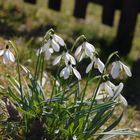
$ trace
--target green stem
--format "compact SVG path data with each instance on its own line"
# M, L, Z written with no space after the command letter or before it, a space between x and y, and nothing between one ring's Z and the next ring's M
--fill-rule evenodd
M81 40L83 39L84 40L87 38L83 35L82 35L78 37L74 43L71 49L71 52L73 52L73 50L75 47L80 41Z
M22 88L21 78L20 69L20 65L18 53L16 47L15 43L13 41L9 41L9 42L13 48L16 54L17 58L17 69L19 81L20 86L21 98L24 102L24 100Z
M40 74L41 78L40 76L41 85L42 85L42 81L44 68L44 59L45 59L43 55L41 65L41 76Z
M89 80L91 76L91 70L88 74L88 78L87 78L85 87L83 93L81 101L81 105L82 104L85 96L88 85Z
M50 105L53 97L55 88L56 82L56 80L54 80L53 87L50 98L49 105Z

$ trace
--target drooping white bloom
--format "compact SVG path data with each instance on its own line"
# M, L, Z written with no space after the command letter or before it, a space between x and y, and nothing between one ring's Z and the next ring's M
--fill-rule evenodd
M111 70L111 74L114 79L118 77L120 72L122 71L126 71L125 72L130 78L132 75L132 74L129 67L124 64L120 61L117 61L113 62L112 66L113 65Z
M59 45L64 46L65 46L65 43L63 39L59 36L55 34L53 34L53 38Z
M15 62L15 58L12 52L10 51L8 46L6 46L6 49L0 50L0 56L4 57L3 58L3 63L6 64L10 62L11 60L11 62Z
M87 67L86 69L86 73L88 73L92 68L94 64L94 68L96 68L101 72L99 73L103 73L103 72L105 65L104 64L99 58L95 57L94 57L91 62Z
M53 34L47 42L42 46L40 50L37 51L37 54L41 53L45 53L46 59L49 60L51 56L54 51L57 52L61 51L60 50L60 45L63 46L65 45L64 40L62 38L55 34Z
M117 86L116 86L112 83L109 81L105 81L107 82L103 82L102 85L101 83L97 92L96 100L100 101L101 100L105 97L107 98L111 98L110 97L114 100L118 99L122 102L125 107L129 106L128 105L127 101L121 94L122 91L124 86L123 87L123 83L121 83ZM108 94L104 95L105 93L109 93L109 96Z
M68 79L71 74L74 73L74 75L78 78L76 79L81 80L81 76L79 72L74 68L73 69L72 65L65 65L67 66L63 68L60 73L60 77L64 77L64 79Z
M70 61L70 64L75 65L76 64L76 60L75 59L72 55L67 52L63 52L62 55L59 56L55 58L54 63L53 61L53 65L55 65L59 63L60 63L60 62L62 58L65 62L65 64L68 64Z
M60 48L60 45L52 38L50 38L42 47L42 52L45 52L47 50L45 49L52 48L54 51L59 52Z
M61 131L58 129L53 132L56 134L57 134Z
M92 53L96 51L95 50L94 46L86 41L87 42L84 42L77 48L75 52L75 56L78 60L80 62L85 56L90 57L94 54Z
M75 134L72 138L74 139L72 140L77 140L77 138Z
M101 83L97 92L97 95L101 93L106 94L104 93L108 93L112 98L114 94L114 90L116 89L116 86L112 83L110 81L106 81L106 82Z
M127 100L121 95L122 89L123 91L124 84L122 83L121 82L118 86L117 85L115 90L113 99L117 98L115 99L119 98L121 102L122 102L125 107L129 106L128 105L128 104Z

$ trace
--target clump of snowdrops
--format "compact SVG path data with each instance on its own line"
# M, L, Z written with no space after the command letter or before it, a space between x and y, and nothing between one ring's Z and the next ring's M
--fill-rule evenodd
M127 101L121 94L123 87L123 83L116 85L113 82L114 79L118 78L120 73L124 73L131 78L131 72L128 66L121 62L120 58L117 52L112 53L108 58L105 64L100 60L99 55L94 46L88 42L85 36L81 36L77 38L70 50L68 49L64 41L60 36L56 35L52 29L50 29L43 38L41 47L37 51L36 56L37 54L36 66L34 71L29 70L28 68L20 64L17 48L14 42L10 41L7 43L6 48L0 51L0 55L2 58L4 64L15 63L17 68L17 76L8 75L6 76L7 86L0 86L0 91L2 96L1 103L6 107L8 116L7 120L1 124L0 129L1 137L19 140L22 139L39 140L43 139L50 140L76 140L97 139L95 140L112 138L124 134L133 134L133 132L128 129L114 129L120 121L127 106ZM85 58L89 58L91 62L88 65L85 72L87 76L85 84L81 85L82 77L77 69L78 63L82 61ZM57 67L54 75L48 74L45 69L45 62L50 60L53 55L54 61L51 63ZM87 92L91 81L97 83L95 88L92 94ZM98 70L98 75L94 76L93 68ZM47 90L48 87L47 82L52 86ZM117 114L113 112L118 108ZM108 66L110 66L111 71L108 70Z

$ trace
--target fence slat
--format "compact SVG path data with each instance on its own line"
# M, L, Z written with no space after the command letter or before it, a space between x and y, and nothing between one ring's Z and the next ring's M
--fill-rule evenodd
M89 0L75 0L74 14L73 15L77 18L85 18L86 16L86 11Z
M140 0L124 0L123 2L122 13L121 11L121 16L118 28L118 30L115 43L117 46L117 48L120 52L120 54L124 55L128 53L131 49L132 44L132 40L134 36L134 34L137 18L139 10L140 2Z
M32 4L36 4L36 0L24 0L24 2L31 3Z
M115 16L116 4L116 0L104 0L103 10L102 17L102 23L110 26L113 26L114 16Z
M61 0L49 0L48 7L54 10L59 11L60 11L61 7Z

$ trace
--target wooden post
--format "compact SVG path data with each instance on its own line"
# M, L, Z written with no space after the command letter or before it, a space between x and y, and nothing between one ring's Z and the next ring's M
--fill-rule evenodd
M24 2L27 2L32 4L36 4L36 0L24 0Z
M48 7L54 10L59 11L60 11L61 7L61 0L49 0Z
M103 10L102 17L102 22L107 25L112 26L113 26L114 16L115 15L116 3L115 4L116 0L104 0Z
M140 0L123 0L122 10L119 24L118 29L117 35L114 43L116 47L121 55L125 55L128 54L131 49L132 43L132 41L134 34L137 18L137 17L139 10L140 4Z
M75 17L78 18L85 18L86 16L86 11L89 0L75 0L74 14Z

